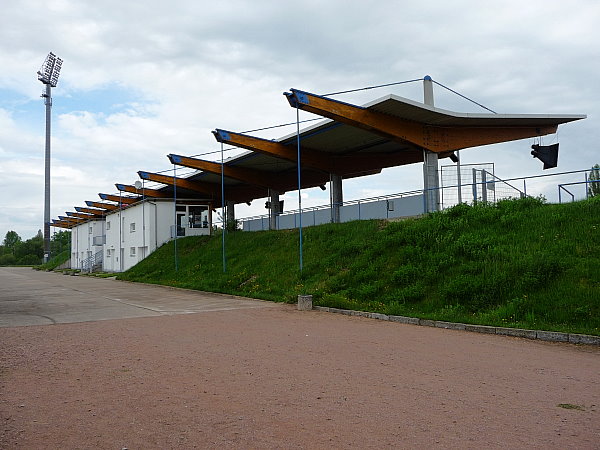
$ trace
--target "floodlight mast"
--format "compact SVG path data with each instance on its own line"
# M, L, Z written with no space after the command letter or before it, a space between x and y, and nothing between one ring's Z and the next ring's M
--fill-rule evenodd
M50 257L50 178L51 118L51 109L52 105L51 88L56 87L63 60L57 57L54 53L50 52L46 58L41 68L38 72L38 80L45 84L45 92L42 93L46 107L46 123L45 146L45 192L44 215L44 255L43 262L47 263Z

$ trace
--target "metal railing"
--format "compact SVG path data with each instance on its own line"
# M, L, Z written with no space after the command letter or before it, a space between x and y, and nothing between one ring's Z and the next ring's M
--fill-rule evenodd
M86 271L91 273L92 272L99 267L102 267L103 259L103 251L101 250L83 260L81 266L81 270Z
M549 195L552 191L548 185L539 181L545 179L567 177L571 177L589 173L589 169L502 179L493 173L493 163L478 165L472 165L464 168L469 172L463 172L462 182L458 184L440 186L440 210L447 209L459 203L457 198L462 198L462 203L471 203L484 202L493 203L502 199L519 198L530 196ZM394 200L414 196L422 196L422 209L416 213L406 214L404 217L422 214L426 211L425 194L428 190L420 189L386 195L345 201L336 206L344 208L356 205L357 215L355 221L373 217L364 215L365 205L385 201L387 208L382 208L383 212L378 218L382 219L391 218L389 213L395 209ZM303 216L303 224L310 225L319 224L318 215L330 210L333 217L330 204L322 205L287 211L276 216L278 228L282 217L297 217L300 212ZM561 190L568 192L572 200L587 198L587 194L575 194L567 190L563 186L586 184L592 183L585 176L586 181L578 182L558 183L559 191L556 201L552 198L548 199L549 203L562 202ZM269 214L261 214L242 218L238 220L242 225L251 221L260 221L260 227L254 230L267 230L269 225ZM221 226L223 221L215 221L212 225ZM393 217L403 217L397 210ZM457 196L456 192L461 192L462 196ZM469 190L471 195L465 195Z

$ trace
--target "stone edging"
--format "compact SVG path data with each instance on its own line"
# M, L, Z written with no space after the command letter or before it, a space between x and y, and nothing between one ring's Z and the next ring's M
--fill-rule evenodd
M481 333L502 335L555 342L562 342L575 344L600 345L600 336L567 333L548 331L498 327L448 322L415 318L411 317L388 315L384 314L341 309L328 307L314 306L313 309L319 311L335 313L351 316L365 317L374 319L408 324L448 329L460 330Z

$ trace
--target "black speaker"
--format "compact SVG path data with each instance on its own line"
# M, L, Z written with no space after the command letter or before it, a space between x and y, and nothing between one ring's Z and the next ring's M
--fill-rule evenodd
M557 167L558 157L559 144L557 143L552 145L547 146L543 146L536 144L532 145L532 154L534 158L538 158L540 160L544 163L544 170L551 168Z

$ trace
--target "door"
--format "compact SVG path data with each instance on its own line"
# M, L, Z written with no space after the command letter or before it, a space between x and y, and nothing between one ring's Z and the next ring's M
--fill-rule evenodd
M187 225L186 221L187 217L185 212L177 212L177 236L180 237L185 236L185 229Z

